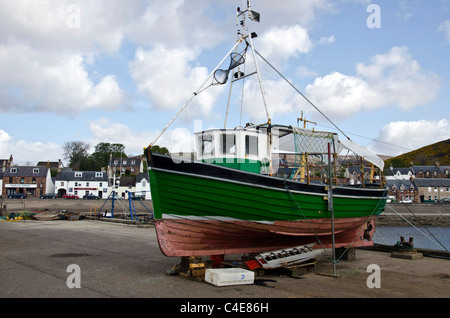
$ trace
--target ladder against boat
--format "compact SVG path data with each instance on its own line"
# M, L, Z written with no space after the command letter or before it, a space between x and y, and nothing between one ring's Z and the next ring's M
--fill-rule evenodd
M311 244L289 248L269 252L261 253L254 258L260 263L263 268L273 268L290 265L302 262L309 260L322 253L322 250L319 250L311 248L316 244Z

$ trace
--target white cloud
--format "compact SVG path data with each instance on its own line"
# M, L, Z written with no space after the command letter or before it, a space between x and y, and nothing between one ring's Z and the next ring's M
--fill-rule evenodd
M376 94L363 79L342 74L338 72L321 77L316 78L313 84L308 85L305 90L307 97L321 110L335 118L343 118L348 117L358 112L364 107L373 107L373 102L376 98Z
M265 98L270 117L273 118L298 111L299 105L304 104L304 100L283 80L268 80L263 80L263 85L265 93ZM267 122L267 117L258 81L246 81L245 86L244 105L243 112L251 122L256 123Z
M61 146L53 142L29 142L21 139L17 140L7 132L3 130L0 130L0 158L7 159L13 154L14 164L27 165L25 164L35 165L39 161L47 161L45 160L56 161L62 158Z
M125 93L120 89L114 75L101 76L96 84L87 71L87 63L95 60L94 55L116 52L120 47L123 39L123 19L131 6L120 7L108 4L108 11L103 9L107 2L93 1L80 1L73 5L64 0L44 1L19 1L1 1L0 6L0 75L0 97L4 102L0 107L0 111L11 112L32 111L36 112L47 111L63 114L76 114L93 108L108 109L116 109L123 106L126 101ZM73 10L68 10L73 6L79 14L74 17L79 21L73 25Z
M106 118L100 118L100 119L91 121L89 125L89 129L91 133L91 137L87 142L93 147L101 142L119 143L124 144L126 153L141 154L144 147L148 146L155 134L150 132L145 132L137 133L132 131L127 125L117 122L113 122Z
M148 50L139 48L136 52L134 61L130 62L130 72L133 79L136 83L139 91L148 95L155 109L178 110L192 95L207 78L209 74L207 68L202 66L196 65L195 61L198 51L194 49L183 48L173 49L169 49L160 45L152 49ZM190 119L199 116L208 116L211 112L218 95L222 92L223 88L217 88L205 90L195 98L189 108Z
M0 153L2 158L5 158L8 152L10 152L9 148L10 146L10 142L12 138L6 131L0 129Z
M152 46L156 44L162 44L168 47L173 48L183 46L191 46L199 48L211 48L222 40L224 36L223 27L223 22L218 15L210 16L211 3L200 0L169 0L163 1L155 0L145 2L145 9L139 12L136 12L134 17L129 22L125 28L127 34L131 40L141 46Z
M376 55L372 58L372 64L368 65L360 64L357 65L357 74L367 82L380 95L382 95L386 105L380 105L384 106L396 104L403 109L410 109L427 103L433 101L436 97L439 87L438 77L433 73L422 69L417 61L413 60L406 47L394 47L388 53Z
M297 74L301 77L316 77L318 75L316 71L311 70L302 65L303 66L298 67L296 74Z
M125 39L145 47L153 47L149 50L139 49L135 56L157 53L159 47L166 47L167 59L162 56L157 56L164 67L156 68L155 64L149 63L149 58L133 61L130 65L133 78L141 91L147 91L155 108L174 109L189 97L193 88L180 89L180 84L195 83L206 74L206 68L196 65L191 52L200 53L203 48L211 48L223 40L228 28L233 29L235 23L225 24L222 19L228 18L228 9L233 5L224 2L215 7L202 0L179 0L157 1L130 0L125 3L102 0L94 1L81 0L71 4L65 0L35 1L18 0L0 2L0 64L2 71L0 75L0 97L4 102L0 111L48 111L63 114L73 114L93 108L116 110L126 103L126 97L113 74L105 74L94 80L88 70L102 54L114 54L119 51ZM267 35L267 47L271 54L292 56L310 50L312 45L306 30L297 23L309 24L319 10L331 11L333 7L328 0L303 1L299 4L292 0L279 3L275 8L270 1L263 0L254 9L264 12L264 19L271 23L257 24L265 28L278 20L288 24L297 22L295 26L271 30ZM160 81L163 77L156 74L144 75L137 70L139 66L165 75L171 70L177 91L167 85L158 93L155 88L148 86ZM217 94L208 92L200 95L194 108L196 113L209 114ZM147 65L137 63L144 61Z
M120 143L124 145L127 154L143 154L143 148L149 146L150 143L153 142L158 135L160 131L150 131L136 132L132 130L126 125L112 121L106 118L102 118L90 122L89 129L92 135L88 142L93 146L94 146L101 142ZM167 130L155 144L166 147L172 152L191 151L192 147L191 147L193 135L186 128L176 128L171 130Z
M51 52L36 50L26 45L20 44L0 45L0 84L2 88L0 92L0 98L9 102L1 104L0 111L6 112L19 111L50 111L62 114L77 114L83 111L94 108L109 109L116 109L123 106L125 102L125 94L119 87L114 76L104 76L97 85L91 80L85 68L83 56L78 54L55 54Z
M433 73L423 69L408 53L408 49L404 47L394 47L385 54L375 55L371 60L371 64L366 65L362 63L358 63L356 76L345 75L337 72L316 78L313 84L309 84L305 90L307 96L324 112L337 119L346 118L363 110L377 109L389 106L396 106L406 110L426 104L436 99L439 88L439 82L437 76Z
M410 151L405 149L415 150L424 146L448 139L450 136L450 119L443 119L439 121L432 121L424 120L405 122L407 121L402 121L392 122L384 126L379 133L379 135L377 139L385 143L374 143L373 148L377 153L393 155L393 156ZM398 145L404 148L390 146L386 144Z
M316 44L321 45L331 44L335 42L336 40L334 36L324 37L325 36L321 37L317 42L316 40Z
M284 60L290 57L294 57L301 53L307 53L312 49L313 45L309 37L307 30L299 25L292 26L274 27L263 34L259 43L260 51L263 56L270 61L277 61Z
M65 0L37 1L19 0L15 1L1 1L0 6L0 38L2 43L9 43L17 41L25 43L34 48L63 52L68 50L78 53L88 53L113 52L119 48L124 37L122 26L128 13L135 7L128 2L124 5L108 1L77 1L73 4ZM73 8L77 9L79 15L75 15ZM73 23L74 18L80 20Z
M301 1L295 0L286 0L274 2L273 0L260 0L252 2L252 9L261 13L261 28L264 24L268 25L267 21L274 25L293 24L298 24L306 26L310 25L314 20L318 12L336 12L335 2L327 0L305 0Z
M450 44L450 20L449 20L442 22L439 26L438 31L440 34L441 32L443 36L446 44Z

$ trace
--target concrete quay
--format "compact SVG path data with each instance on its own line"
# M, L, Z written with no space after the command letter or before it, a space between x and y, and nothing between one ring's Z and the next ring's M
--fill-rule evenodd
M402 225L408 225L405 219L417 225L436 226L450 226L450 204L446 203L445 204L439 203L432 204L428 203L414 203L410 204L394 203L388 203L383 213L377 217L376 222L377 225L389 225L393 226Z
M295 305L295 298L450 298L450 260L426 257L412 260L391 257L390 253L356 249L356 259L351 261L340 261L336 267L339 278L331 277L333 267L326 254L319 256L314 270L303 275L298 279L285 274L268 272L264 275L255 277L255 284L220 287L178 276L167 276L166 271L180 262L180 258L168 258L160 252L154 226L140 227L131 225L90 220L76 221L0 221L0 298L160 298L179 299L174 305L186 300L214 299L223 301L227 299L284 299ZM69 266L78 265L81 280L80 288L68 288L71 273ZM379 283L379 287L370 287L374 279Z

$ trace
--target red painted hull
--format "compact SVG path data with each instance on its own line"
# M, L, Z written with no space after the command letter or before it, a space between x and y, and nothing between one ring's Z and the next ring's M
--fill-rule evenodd
M313 243L318 243L317 247L330 248L332 243L331 222L329 218L322 219L291 221L277 221L270 224L247 221L191 220L183 219L156 219L155 224L160 248L164 255L174 257L233 254L258 253ZM373 216L369 221L366 216L358 218L337 218L334 223L335 229L335 247L350 246L366 246L373 245L371 239L375 230ZM366 229L370 222L372 228Z

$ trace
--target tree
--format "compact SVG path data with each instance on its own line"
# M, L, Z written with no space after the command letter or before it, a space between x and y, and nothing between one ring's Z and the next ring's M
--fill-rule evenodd
M161 147L157 145L153 145L155 146L152 146L151 151L154 153L162 154L164 155L169 154L169 150L165 147Z
M127 158L127 156L124 152L126 147L122 144L116 143L112 144L105 142L101 142L95 146L95 151L90 157L92 161L92 165L96 168L93 170L101 170L102 167L107 167L109 163L110 156L115 157Z
M88 143L81 141L71 141L63 144L62 149L63 147L63 155L65 159L69 160L69 167L75 170L85 170L87 166L89 166L88 150L90 146Z

